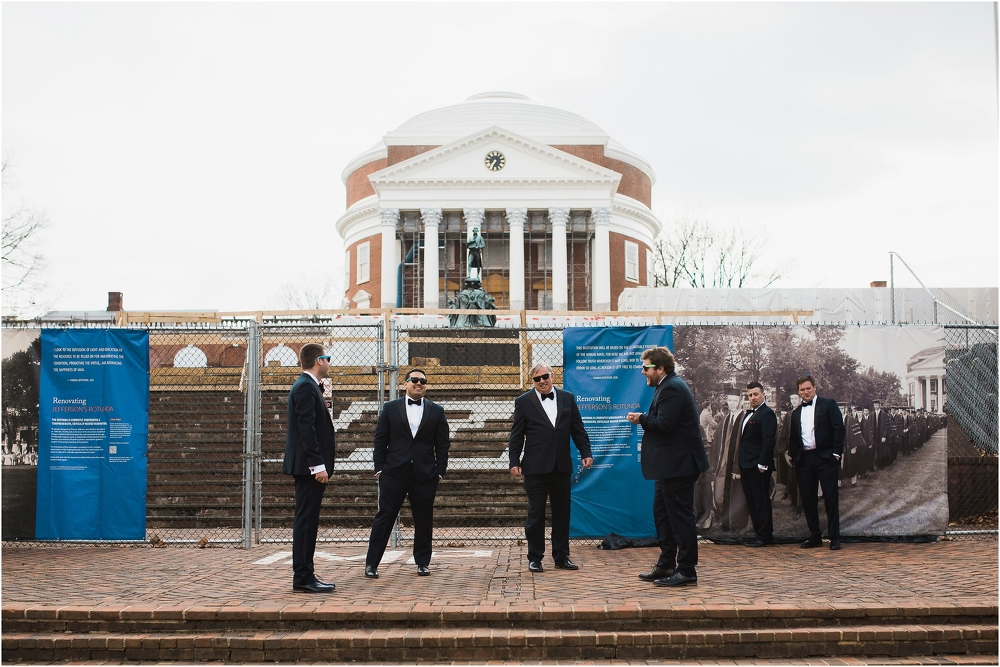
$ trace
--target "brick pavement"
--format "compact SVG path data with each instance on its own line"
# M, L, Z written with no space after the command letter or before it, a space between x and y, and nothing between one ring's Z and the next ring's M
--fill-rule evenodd
M2 552L3 608L77 607L110 611L128 606L139 608L246 608L263 611L288 607L325 610L392 605L396 608L489 607L539 609L655 606L767 606L772 608L825 605L929 606L948 607L997 603L997 544L996 540L939 542L928 544L846 544L841 552L784 545L761 549L705 544L700 547L699 585L678 590L666 590L641 582L635 577L656 559L656 549L601 551L589 545L573 545L573 558L582 568L574 573L547 567L544 573L532 575L526 569L526 547L513 543L470 546L462 549L436 548L431 577L416 577L415 566L404 564L410 553L380 567L380 580L363 578L363 544L319 545L318 550L346 560L317 559L317 574L338 586L333 595L308 595L291 591L291 568L287 558L266 565L254 563L288 549L287 545L234 549L147 548L94 546L4 546ZM490 552L490 556L460 556L476 550Z

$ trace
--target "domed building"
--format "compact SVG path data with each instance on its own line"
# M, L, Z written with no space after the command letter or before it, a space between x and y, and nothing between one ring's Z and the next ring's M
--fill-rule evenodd
M565 311L606 311L614 309L622 289L651 284L652 245L662 226L651 210L651 190L656 178L652 167L593 123L573 113L537 104L521 94L497 92L475 95L462 103L421 113L402 124L348 164L341 175L347 191L347 210L336 225L345 242L346 296L353 308L383 307L444 308L466 285L466 243L476 234L481 235L482 287L495 298L498 309Z

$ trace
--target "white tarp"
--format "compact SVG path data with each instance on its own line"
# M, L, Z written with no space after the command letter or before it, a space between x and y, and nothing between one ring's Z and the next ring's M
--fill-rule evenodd
M640 311L692 312L691 316L665 316L661 318L663 324L710 323L792 323L792 316L783 314L753 316L752 312L796 311L813 313L798 317L798 324L959 324L968 322L940 305L936 310L932 298L922 288L820 288L700 289L694 288L641 287L625 289L619 297L618 311ZM998 324L998 288L932 288L939 300L982 324ZM719 311L740 313L733 316L712 316L704 314ZM893 316L893 297L895 301L895 320Z

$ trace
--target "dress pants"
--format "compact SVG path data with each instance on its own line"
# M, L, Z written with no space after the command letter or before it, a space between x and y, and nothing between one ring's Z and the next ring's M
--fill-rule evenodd
M828 533L831 540L840 540L839 525L838 479L840 467L838 461L834 458L827 459L822 457L814 450L802 450L796 469L803 508L811 539L820 539L822 534L819 522L817 490L821 486L828 522Z
M698 474L655 481L653 510L657 536L662 551L656 565L662 569L675 568L686 576L696 576L696 567L698 559L697 538L694 510L694 489Z
M768 543L773 542L773 526L771 496L771 471L761 472L758 467L752 468L741 468L741 482L750 516L757 538Z
M433 506L439 479L420 481L416 479L411 465L402 477L391 477L383 472L378 479L378 508L371 531L366 561L366 565L377 567L381 561L391 535L393 526L405 499L408 495L414 523L414 534L413 555L415 564L425 566L429 565L432 551Z
M545 516L546 496L551 504L552 543L552 555L554 562L569 559L569 533L571 494L571 474L554 471L542 474L525 474L523 483L528 502L525 530L529 562L541 562L545 552Z
M295 511L294 515L292 555L293 559L293 585L300 586L311 584L316 581L313 562L318 529L322 497L327 485L317 481L313 475L293 475L295 492Z

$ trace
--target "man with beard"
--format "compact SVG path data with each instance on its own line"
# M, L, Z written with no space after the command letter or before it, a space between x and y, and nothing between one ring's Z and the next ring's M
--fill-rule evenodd
M742 531L749 522L749 512L743 492L738 462L738 452L741 427L747 411L741 410L740 392L734 387L726 387L727 403L731 413L716 432L716 440L713 444L713 453L716 457L715 475L713 492L714 496L715 517L723 531Z
M773 544L773 525L771 499L771 474L774 468L774 447L776 438L777 422L774 412L765 402L763 386L758 381L747 384L749 407L741 424L738 460L744 496L756 535L755 539L747 543L747 546L759 547Z
M694 511L694 485L700 474L710 469L701 436L698 415L691 390L675 372L675 358L666 347L653 347L642 354L642 372L649 386L655 387L650 409L644 413L630 412L625 416L629 422L643 426L641 466L643 477L655 481L653 511L661 554L653 570L639 575L640 579L653 581L655 585L671 587L697 584L697 542Z

